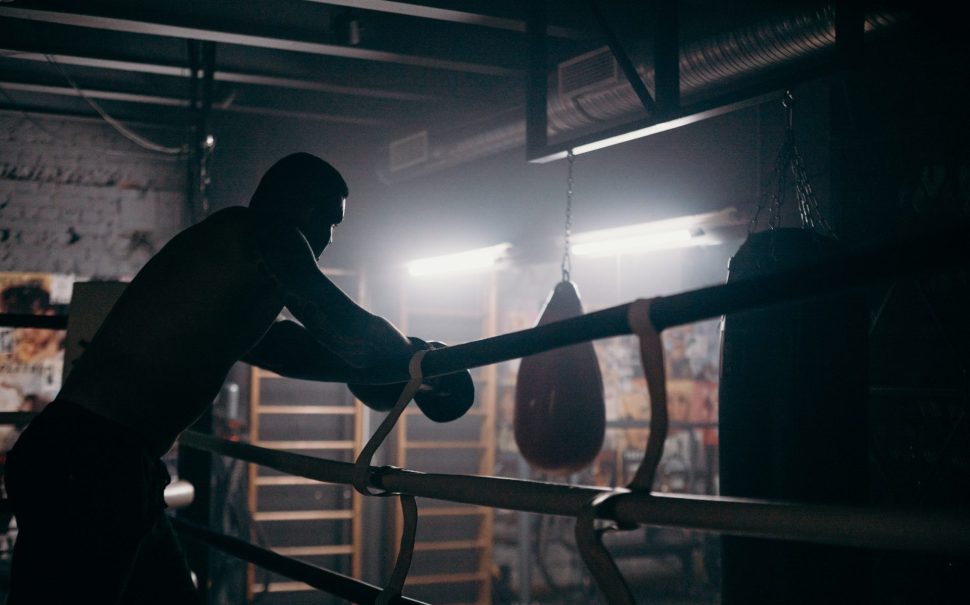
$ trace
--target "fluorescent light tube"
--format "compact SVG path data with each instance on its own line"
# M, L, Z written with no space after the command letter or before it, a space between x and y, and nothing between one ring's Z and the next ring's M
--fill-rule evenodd
M717 229L739 224L742 220L735 208L726 208L719 211L662 220L574 234L571 239L571 251L577 256L603 257L693 246L711 245L721 243L716 233Z
M690 229L677 229L676 230L635 235L624 237L597 239L592 241L577 241L572 246L572 253L578 256L584 256L601 257L674 248L689 245L694 236Z
M504 256L511 246L508 242L492 246L452 254L413 260L407 263L409 274L413 276L423 276L450 273L466 273L485 270L494 266L496 262Z

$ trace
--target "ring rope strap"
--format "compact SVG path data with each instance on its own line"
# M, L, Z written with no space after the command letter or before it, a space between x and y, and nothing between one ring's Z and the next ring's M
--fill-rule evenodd
M610 505L609 500L623 494L631 493L629 489L619 488L612 491L599 494L584 505L577 517L574 532L578 549L583 560L591 574L611 605L634 605L635 601L629 587L611 555L602 542L602 537L606 532L624 529L635 529L637 524L621 525L612 522L600 528L597 527L597 520L601 511Z
M614 499L635 492L649 494L661 458L669 424L668 416L663 348L661 337L650 316L651 300L639 299L630 304L627 318L631 331L638 337L641 356L641 362L646 380L651 409L650 430L643 460L627 488L619 488L597 495L584 505L577 517L574 532L581 556L591 574L611 605L634 605L635 601L628 585L609 551L602 542L602 536L609 531L637 529L637 524L620 524L613 522L597 526L598 518L613 516L610 509L615 505Z
M655 327L650 315L651 304L658 299L639 299L631 303L628 312L628 321L632 332L638 336L642 364L650 401L650 429L644 457L636 473L627 487L633 491L650 491L656 471L662 456L669 423L668 417L664 352L660 334Z
M399 495L403 518L402 534L397 559L389 580L375 601L375 605L386 605L401 596L413 557L418 517L417 507L414 496L385 490L373 491L369 486L371 460L423 383L421 363L427 350L423 349L414 353L409 364L410 379L403 389L394 406L362 449L355 462L353 477L353 487L363 495L383 497Z
M392 492L371 490L369 486L370 468L372 458L394 427L404 411L422 385L423 379L421 363L428 349L423 349L414 353L409 364L410 379L401 392L397 401L371 437L362 449L355 462L353 481L354 488L363 495L376 496L386 496L397 495Z
M405 494L399 494L403 517L403 523L402 532L398 554L390 578L375 601L375 605L387 605L402 596L403 589L413 557L418 516L416 502L414 496Z

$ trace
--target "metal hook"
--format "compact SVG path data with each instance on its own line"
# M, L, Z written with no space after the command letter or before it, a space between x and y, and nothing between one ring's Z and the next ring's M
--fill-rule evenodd
M786 112L786 118L787 130L789 131L793 130L793 117L794 95L791 90L786 90L782 100L782 105Z

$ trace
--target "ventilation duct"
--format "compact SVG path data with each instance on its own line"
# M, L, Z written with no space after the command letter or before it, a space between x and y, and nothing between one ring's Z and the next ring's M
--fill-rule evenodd
M835 8L826 7L763 22L685 45L681 48L679 61L681 97L685 105L705 94L767 71L785 67L835 49ZM553 138L579 129L623 119L631 120L643 116L644 108L626 79L607 77L611 65L603 59L602 51L594 51L560 65L560 76L566 69L570 77L576 76L563 89L550 91L547 109L549 138ZM411 164L405 168L378 171L380 178L386 182L400 181L434 172L525 145L526 127L524 119L455 141L429 145L426 161ZM884 30L902 20L903 14L886 10L867 13L865 28L867 33ZM648 90L654 93L654 73L651 65L641 62L636 67ZM599 78L595 84L585 86L581 78Z
M608 46L560 63L557 73L558 97L570 97L612 86L618 83L620 76L617 63Z

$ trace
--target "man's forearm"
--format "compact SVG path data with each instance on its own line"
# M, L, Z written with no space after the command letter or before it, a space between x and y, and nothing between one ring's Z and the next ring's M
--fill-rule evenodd
M241 359L246 362L290 378L321 381L348 382L356 376L358 371L321 344L298 323L288 320L275 323L257 345Z

